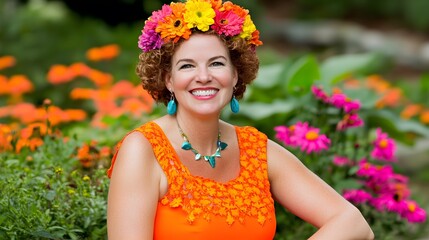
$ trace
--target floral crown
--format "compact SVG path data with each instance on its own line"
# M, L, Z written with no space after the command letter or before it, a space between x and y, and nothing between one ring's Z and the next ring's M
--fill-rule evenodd
M160 49L163 44L170 42L176 43L181 38L188 40L194 29L205 32L211 29L219 35L234 37L238 37L246 40L251 45L256 46L263 45L259 38L259 33L249 15L249 11L229 1L222 3L222 0L187 0L189 1L175 3L173 2L169 5L164 4L161 10L154 11L150 17L145 21L145 25L139 38L138 47L146 52L156 49Z

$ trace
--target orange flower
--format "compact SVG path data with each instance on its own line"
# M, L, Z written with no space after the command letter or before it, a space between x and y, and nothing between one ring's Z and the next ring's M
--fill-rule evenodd
M128 97L133 95L134 86L131 82L124 80L120 80L122 81L119 81L112 86L111 90L114 95L118 97Z
M0 95L6 94L10 92L9 91L8 80L6 76L0 75Z
M423 110L423 106L419 104L410 104L406 106L400 114L400 116L404 119L409 119L417 115Z
M390 88L390 83L382 78L381 76L377 75L371 75L367 77L366 82L367 87L374 90L379 93L383 93L384 92Z
M360 87L361 87L361 82L359 80L355 79L349 79L344 82L344 86L349 89L356 89Z
M10 115L15 118L19 119L21 122L25 123L29 123L33 122L37 119L36 114L37 111L35 106L33 104L29 103L21 103L17 104L12 107Z
M14 66L16 63L16 59L12 56L2 56L4 57L0 57L0 70Z
M95 147L97 143L94 141L90 142L92 143L84 143L77 151L77 157L83 167L87 168L92 167L95 165L96 160L98 160L100 156L99 152L96 147Z
M90 73L91 69L91 68L86 65L86 64L78 62L79 63L75 63L69 66L68 70L70 75L72 78L80 76L86 76Z
M376 105L378 108L382 108L387 106L392 107L398 106L400 102L403 97L403 93L401 89L394 87L396 88L391 88L385 92L385 93L381 99L376 103Z
M13 148L11 143L12 141L13 136L12 135L12 130L10 126L4 124L0 124L0 152L12 150Z
M86 53L87 58L92 61L110 60L118 56L120 51L120 49L118 45L114 44L109 44L111 45L106 45L102 47L97 48L93 48L89 49Z
M424 112L423 110L420 116L420 121L424 124L429 124L429 109L425 109Z
M244 19L248 14L248 10L245 9L228 1L229 2L224 2L223 6L223 10L222 8L221 11L225 10L226 11L232 10L233 12L239 16L239 17Z
M98 87L104 87L111 84L113 80L113 79L112 75L108 73L104 73L100 71L92 69L86 76L88 78Z
M10 94L15 95L21 95L24 93L26 93L32 91L34 87L30 80L25 76L23 75L13 75L9 80L8 84L9 92Z
M69 121L82 121L86 119L87 115L85 111L78 109L67 109L66 111L65 109L65 114L69 116L68 117Z
M58 64L51 66L51 67L47 75L47 78L50 83L55 84L60 84L68 82L72 80L73 79L73 75L72 73L67 66Z
M91 99L93 96L95 92L95 90L86 88L74 88L71 92L70 94L72 99Z

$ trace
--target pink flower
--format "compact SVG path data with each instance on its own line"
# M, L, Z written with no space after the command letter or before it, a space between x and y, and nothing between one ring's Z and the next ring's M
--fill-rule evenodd
M355 113L348 113L344 115L343 120L339 121L337 125L337 130L345 130L349 128L358 127L362 126L363 124L363 120Z
M144 51L146 52L154 49L158 49L162 46L163 42L160 35L158 34L153 30L149 30L149 31L144 32L139 36L138 47Z
M164 4L161 9L157 11L153 11L152 14L149 19L145 22L145 27L144 25L143 32L145 32L151 30L155 30L157 26L158 22L163 21L164 18L172 14L172 10L170 5Z
M152 14L150 18L145 22L145 25L142 31L142 34L139 36L138 45L139 48L146 52L154 49L158 49L162 46L163 42L160 35L156 32L156 28L158 24L158 22L163 21L164 18L172 14L172 10L170 6L166 4L164 4L160 10L152 12Z
M363 190L359 189L355 189L351 190L346 190L343 194L344 198L353 203L358 204L362 204L367 202L371 200L372 199L372 195L369 193Z
M229 11L220 11L216 10L216 15L214 21L216 22L210 27L214 30L219 34L223 34L227 36L233 36L237 35L241 33L244 20L245 19L241 18L231 10Z
M323 90L323 89L317 86L313 85L311 88L311 90L316 99L318 99L322 101L322 102L329 103L329 97Z
M294 131L294 125L293 125L289 127L285 126L277 126L273 129L277 132L276 133L275 137L279 140L281 141L287 146L295 147L296 146L296 142L293 137Z
M418 206L417 203L411 200L405 200L400 203L404 205L403 209L402 207L401 217L406 218L409 222L414 223L418 223L425 222L426 220L426 211Z
M353 161L348 158L343 156L334 156L333 163L338 166L348 166L352 165Z
M300 150L309 154L313 152L320 152L320 151L329 149L331 142L331 141L327 136L323 134L319 134L320 129L308 126L308 123L305 123L298 127L298 123L295 128L295 132L297 139L297 144L302 149Z
M335 93L331 96L330 101L330 103L334 106L341 109L342 107L346 113L350 113L350 112L359 110L361 106L360 101L358 100L353 100L342 93Z
M393 139L389 138L387 134L382 132L381 128L377 128L376 133L376 139L373 143L374 147L373 151L371 152L371 156L375 159L387 161L394 161L396 160L394 156L395 151L396 147L395 143Z
M367 161L366 159L362 159L359 163L358 165L359 167L358 171L356 172L357 176L366 177L370 177L374 175L376 171L376 166L368 162Z
M370 200L369 203L376 209L381 212L384 211L394 212L399 213L403 207L403 205L399 202L394 199L391 195L381 195L377 197Z

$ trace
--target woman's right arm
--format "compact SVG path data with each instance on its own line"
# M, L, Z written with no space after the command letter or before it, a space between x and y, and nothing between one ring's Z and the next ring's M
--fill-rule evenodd
M125 138L119 150L111 177L108 197L107 218L108 236L109 240L124 239L130 240L134 239L145 240L153 239L153 229L156 210L159 197L161 173L162 171L154 156L151 145L145 137L139 132L133 132Z

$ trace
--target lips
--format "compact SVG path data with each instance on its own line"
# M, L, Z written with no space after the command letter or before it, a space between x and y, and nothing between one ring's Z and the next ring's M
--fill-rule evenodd
M204 97L211 96L215 95L218 91L217 89L194 89L196 90L192 90L191 93L192 94L195 96L200 97Z

